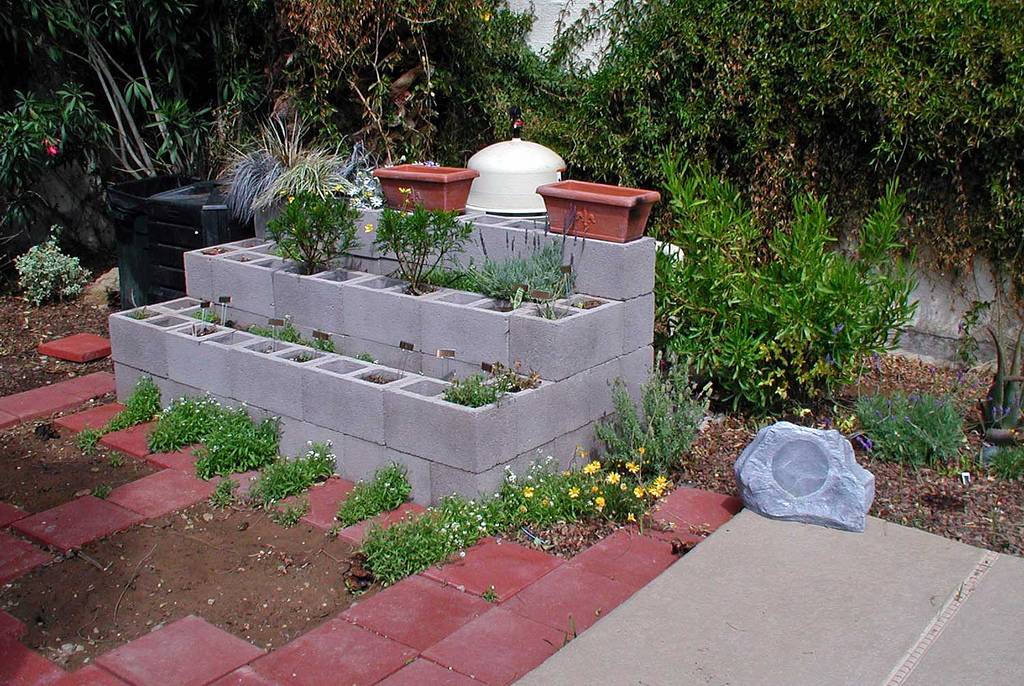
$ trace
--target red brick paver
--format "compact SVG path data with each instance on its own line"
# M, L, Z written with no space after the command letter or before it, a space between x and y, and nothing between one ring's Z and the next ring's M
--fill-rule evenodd
M379 682L379 686L478 686L482 683L425 659L417 659L385 679Z
M125 407L121 403L113 402L94 407L84 411L58 418L53 422L58 426L75 432L79 432L85 429L98 429L104 426Z
M504 603L503 607L518 614L566 633L571 637L585 630L632 595L635 589L625 584L591 572L565 565L553 571L521 591Z
M47 686L56 682L66 674L63 669L16 641L10 641L0 645L0 684L7 686Z
M497 600L503 601L562 564L560 559L549 554L514 543L487 538L467 550L464 557L458 557L441 567L431 567L422 574L436 581L452 585L478 595L482 595L492 588Z
M23 518L28 515L28 513L15 506L6 503L0 502L0 527L7 526L13 522Z
M120 679L103 669L94 665L88 665L65 676L57 681L55 686L130 686L128 683Z
M136 686L162 686L168 684L179 686L201 686L221 677L263 654L262 650L218 628L196 616L190 615L100 656L96 661L98 665Z
M115 392L114 376L108 372L97 372L0 398L0 414L11 416L21 421L48 416L54 413L76 407L88 400Z
M654 520L662 524L674 526L673 533L680 535L710 533L731 519L742 507L742 501L738 498L700 489L688 488L677 488L662 501L652 513Z
M636 590L647 584L678 559L672 552L671 544L663 540L641 534L631 529L622 528L616 531L573 558L567 565L586 570L626 584Z
M100 439L100 444L123 453L139 458L145 458L150 452L148 445L148 439L149 435L155 427L155 421L137 425L124 430L108 433Z
M340 503L345 499L353 487L353 482L334 476L321 484L315 485L302 497L308 498L309 508L307 514L302 517L301 521L325 530L329 529L337 523L336 516Z
M319 686L323 684L372 684L396 671L417 655L416 651L394 641L377 635L341 619L334 619L252 663L256 672L282 684Z
M143 518L139 515L112 503L90 496L84 496L53 508L17 521L12 526L28 536L65 553L91 541L104 537L140 522Z
M149 518L154 518L192 505L208 498L214 490L215 486L212 482L204 481L175 470L166 469L115 488L105 500Z
M80 333L63 338L50 341L41 344L36 348L39 354L78 363L84 363L104 358L111 354L111 347L108 339L94 334L86 333Z
M249 666L244 666L213 682L210 686L278 686L277 682L271 680L257 673Z
M412 576L353 606L344 612L341 617L372 631L422 651L433 645L491 608L491 604L477 597L437 583L421 576Z
M51 560L51 556L38 549L27 542L4 533L0 532L0 584L4 584Z
M194 445L192 446L187 446L175 452L151 453L145 457L147 461L160 467L167 469L173 469L188 474L195 475L195 464L197 460L193 452L200 446Z
M17 425L20 421L17 416L15 416L4 411L0 411L0 431L11 427Z
M27 627L18 619L5 611L0 610L0 644L10 640L17 640L26 633Z
M374 526L386 528L411 516L420 515L426 508L414 503L405 503L398 508L344 528L339 531L339 537L355 546L360 546L368 530Z
M566 639L563 633L548 626L520 616L501 607L496 607L474 620L423 653L423 657L488 684L502 685L511 683L537 666L560 648Z

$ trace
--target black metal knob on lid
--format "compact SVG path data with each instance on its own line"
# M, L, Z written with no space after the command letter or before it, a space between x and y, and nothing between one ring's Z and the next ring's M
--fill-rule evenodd
M512 123L512 138L517 139L521 138L521 133L524 123L522 119L522 114L521 109L517 106L510 107L508 112Z

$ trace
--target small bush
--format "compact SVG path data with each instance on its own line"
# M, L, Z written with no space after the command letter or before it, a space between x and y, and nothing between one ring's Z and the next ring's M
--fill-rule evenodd
M161 395L159 389L150 377L141 377L137 382L132 394L125 403L125 407L109 421L102 431L105 433L122 430L151 420L160 413L160 407Z
M321 198L314 195L300 195L289 198L280 215L268 223L269 234L277 244L278 254L283 258L297 262L305 275L328 269L333 261L348 250L355 236L355 221L360 213L345 200L337 200L333 198Z
M89 279L89 272L82 267L77 257L69 256L62 252L58 244L60 227L55 225L51 230L51 236L44 243L32 247L26 253L15 260L15 266L19 274L19 286L24 291L26 299L34 305L38 306L51 301L68 299L76 297L82 292Z
M535 291L541 291L552 294L555 299L571 295L574 281L574 273L570 271L562 272L562 251L560 243L552 243L542 248L526 258L513 258L499 262L487 259L479 269L471 269L468 273L470 290L504 301L511 301L515 299L517 290L524 288L524 297Z
M352 525L381 513L395 509L406 502L411 492L411 487L406 476L405 468L397 464L393 464L377 471L372 481L358 483L349 494L337 513L337 519L345 526Z
M209 397L184 397L174 400L170 406L161 413L156 426L149 438L149 448L155 452L171 452L193 444L202 442L218 419L222 411L220 405Z
M1010 448L1008 447L1000 448L993 456L990 466L991 472L1000 478L1008 480L1018 480L1024 477L1024 447L1019 446Z
M935 465L944 463L956 457L965 440L962 428L962 418L950 400L929 395L909 395L898 393L891 396L864 396L855 403L855 413L864 433L870 438L873 454L881 458L910 465Z
M473 229L472 224L459 222L455 212L430 211L417 204L411 212L405 213L390 209L383 210L379 218L375 243L384 253L390 252L394 254L398 263L400 277L410 282L409 289L412 294L421 294L430 290L426 280L427 275L445 267L448 255L461 250Z
M278 425L275 420L267 419L257 424L251 420L243 407L222 412L203 440L203 447L197 451L196 473L200 478L209 479L216 475L224 476L260 468L274 461L277 456L279 437Z
M265 505L305 491L315 483L331 477L335 467L335 457L329 444L317 443L312 445L306 455L290 460L281 458L263 468L260 476L251 491L252 499Z
M679 465L681 456L689 450L708 407L707 395L694 396L685 364L678 362L672 365L664 377L656 371L642 388L640 408L636 407L623 384L617 381L612 391L616 417L612 422L598 424L595 435L604 443L609 462L619 465L629 462L641 463L648 473L667 474ZM660 368L660 357L654 367Z

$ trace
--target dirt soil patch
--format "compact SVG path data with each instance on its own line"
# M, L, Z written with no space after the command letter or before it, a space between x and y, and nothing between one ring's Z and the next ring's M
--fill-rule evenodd
M34 513L62 504L98 488L114 488L157 471L153 466L143 460L124 455L99 446L93 455L85 455L77 445L75 433L55 427L48 421L34 421L24 423L0 433L0 500ZM102 400L90 404L102 404Z
M35 349L40 343L78 333L91 333L108 337L107 319L112 310L106 307L97 307L80 300L34 307L22 298L15 296L0 296L0 397L50 384L74 376L100 371L113 371L110 358L83 364L64 361L39 355Z
M514 532L510 538L526 546L538 548L553 555L570 558L587 549L615 531L619 525L604 519L590 519L578 522L560 522L547 527L525 527Z
M859 382L842 394L840 403L836 408L817 411L805 417L785 417L790 421L820 428L832 428L848 411L858 393L928 393L953 395L966 417L965 428L968 440L961 456L966 466L954 463L937 470L896 464L874 458L869 453L857 452L858 462L876 476L876 495L870 514L889 521L918 528L958 541L1003 553L1024 555L1024 482L1002 480L988 475L977 462L981 441L977 428L980 417L977 402L986 394L990 377L985 370L961 371L936 366L919 360L892 355L875 360ZM726 414L709 422L701 432L690 454L683 459L679 478L698 487L738 496L733 474L733 464L759 427L773 422ZM960 473L969 469L972 478L967 485L962 482Z
M329 540L320 530L302 524L287 529L270 522L264 512L246 509L217 510L204 503L85 546L84 553L103 569L76 555L28 573L0 592L0 605L29 626L23 643L69 668L76 668L101 654L179 618L194 614L263 649L277 648L347 608L356 598L347 592L345 580L350 571L353 549L341 540Z

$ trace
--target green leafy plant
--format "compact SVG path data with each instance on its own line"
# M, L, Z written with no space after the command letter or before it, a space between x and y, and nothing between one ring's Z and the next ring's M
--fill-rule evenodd
M1016 334L1016 340L1012 348L1007 347L994 328L989 328L989 333L995 345L997 366L992 385L986 398L981 403L985 427L990 438L998 437L1013 440L1017 438L1017 434L1024 426L1024 413L1021 408L1024 401L1024 326Z
M223 509L231 506L237 501L234 492L238 487L238 482L229 478L223 478L216 486L209 499L210 504L217 509Z
M118 452L112 452L108 458L108 463L111 467L116 468L122 467L125 463L125 459L124 455Z
M216 475L225 476L234 473L257 469L273 462L277 456L279 437L279 427L275 420L267 419L255 424L243 408L229 410L223 410L204 438L203 445L197 452L196 473L200 478L209 479Z
M160 415L156 426L149 437L149 448L154 452L172 452L193 444L203 442L222 414L221 406L210 397L183 397L174 400Z
M305 194L289 197L280 215L268 223L268 233L276 243L278 254L283 258L297 262L303 274L311 274L329 268L334 261L348 250L355 236L355 221L360 213L346 201Z
M275 507L270 511L269 516L271 520L279 525L287 528L293 526L298 523L301 519L309 510L309 504L307 499L303 498L297 502L286 504L282 507Z
M441 395L445 401L470 407L480 407L497 402L508 393L513 393L537 386L540 382L539 374L533 373L526 375L519 373L518 369L495 364L489 374L475 374L453 380Z
M991 472L1000 478L1008 480L1019 480L1024 478L1024 447L1018 446L1016 447L1003 447L998 449L993 456L989 468Z
M861 225L856 258L833 249L832 219L827 215L823 199L798 194L793 203L793 219L788 226L775 226L766 237L736 187L710 174L708 168L683 166L677 156L670 154L663 159L672 220L667 236L682 252L661 251L657 257L655 298L658 319L666 332L661 343L693 363L696 373L710 379L720 400L761 410L830 394L835 388L853 381L864 356L887 349L898 341L900 328L909 321L916 305L908 302L914 283L908 268L896 255L903 246L896 238L903 213L903 200L893 183Z
M106 499L109 495L113 488L108 484L100 484L91 489L91 495L97 498L102 499Z
M99 441L105 433L101 429L89 428L84 428L78 435L76 439L76 444L81 451L86 455L90 455L94 454Z
M472 225L458 221L456 213L427 209L417 204L411 212L401 212L389 208L382 211L378 221L375 244L382 252L394 254L399 266L398 271L399 276L409 282L410 294L418 295L431 290L426 281L426 276L446 266L446 259L451 253L460 252L473 230Z
M24 292L27 300L34 305L39 306L47 302L74 298L81 294L89 278L89 272L82 268L78 258L63 253L58 244L61 228L55 225L51 229L50 237L44 242L29 249L26 253L15 260L15 266L19 275L19 285Z
M192 313L192 318L205 323L218 324L220 323L219 318L212 308L201 308Z
M517 295L517 291L521 291L520 300L535 292L543 292L551 294L551 299L564 298L572 293L575 275L572 270L563 270L561 243L556 242L546 245L525 258L516 257L501 261L486 259L481 267L468 270L469 290L479 292L502 301L513 301Z
M361 352L356 355L356 359L365 362L372 364L376 363L375 359L370 353L366 352Z
M280 458L262 469L260 476L251 489L251 498L266 505L305 491L315 483L327 479L333 473L335 466L335 457L329 444L314 443L305 455L291 460Z
M695 394L690 382L685 363L678 361L670 365L664 376L657 371L661 366L660 356L655 365L655 371L641 390L639 408L635 405L626 388L620 381L613 387L614 420L597 424L596 435L604 444L608 460L614 464L637 463L656 474L669 474L679 466L681 458L690 448L698 432L699 425L708 410L707 393Z
M880 458L911 465L938 465L956 458L965 441L962 425L962 418L950 400L929 395L911 395L897 393L890 396L863 396L855 403L855 413L863 432L870 440L872 454Z
M127 400L123 409L110 420L101 431L105 433L122 430L151 420L160 413L161 394L159 389L150 377L144 376L138 380L132 393Z
M252 325L246 331L254 335L299 345L304 345L325 352L336 352L334 341L328 338L319 338L305 339L291 321L290 316L286 316L284 325L279 327Z
M406 502L411 492L411 487L408 481L405 468L395 463L377 471L372 481L357 483L340 507L336 518L345 526L349 526L379 514L395 509Z

